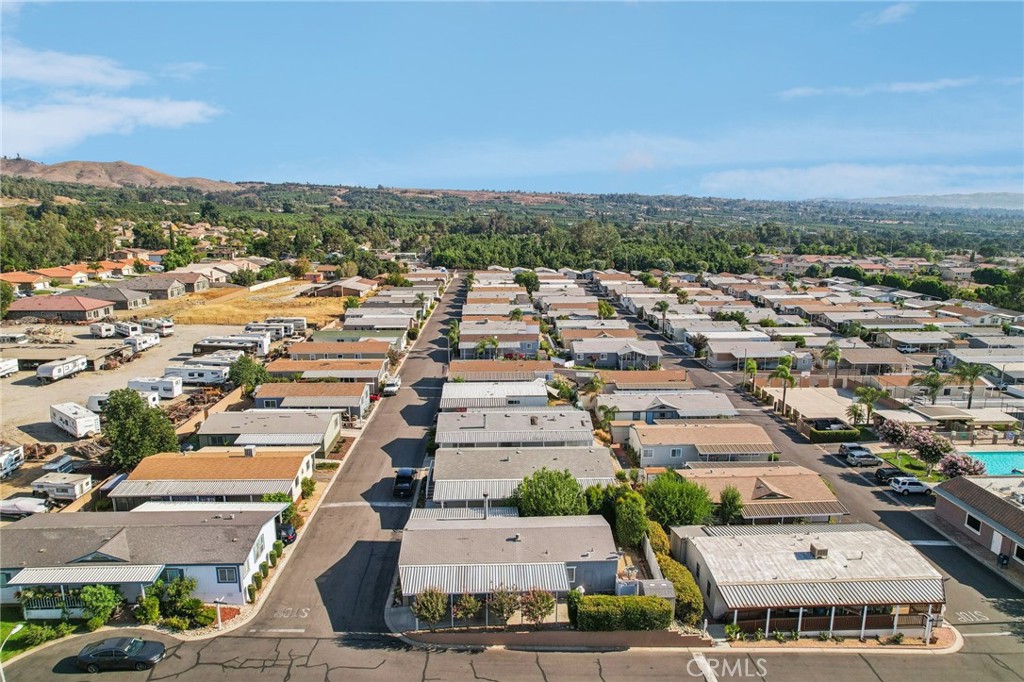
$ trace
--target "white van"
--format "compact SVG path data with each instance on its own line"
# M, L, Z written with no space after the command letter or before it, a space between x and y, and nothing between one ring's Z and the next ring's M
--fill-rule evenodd
M126 322L118 322L114 324L115 333L125 337L132 337L137 336L143 333L142 328L138 323Z
M132 379L127 382L127 387L142 392L150 392L155 393L162 399L172 399L182 394L183 390L183 383L180 377L165 376L161 378L145 377L136 378Z
M110 323L95 323L90 325L90 333L96 338L110 338L115 336L115 325Z
M76 438L91 437L101 432L100 416L77 404L69 402L50 405L50 415L52 423Z

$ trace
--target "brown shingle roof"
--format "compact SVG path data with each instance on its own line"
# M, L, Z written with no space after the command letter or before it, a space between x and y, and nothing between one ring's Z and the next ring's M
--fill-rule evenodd
M267 364L267 370L271 372L301 372L321 370L345 370L349 371L358 370L379 371L386 359L347 359L325 360L299 360L279 359Z
M128 480L275 480L292 479L298 474L302 463L312 450L305 448L294 448L267 450L257 449L255 457L245 457L242 448L204 448L190 453L161 453L144 458L129 476Z
M765 430L760 425L739 423L709 424L688 423L684 424L658 425L634 424L633 428L637 431L640 441L645 445L669 445L682 444L705 445L728 445L751 444L772 446L771 440Z
M970 507L1019 536L1024 537L1024 508L973 481L971 477L962 476L945 481L934 489L936 494L957 500ZM1015 481L1020 481L1019 475L1005 478Z
M386 354L392 344L382 341L340 342L302 342L289 346L288 351L290 355L299 354L322 353L343 353L349 355L357 353L373 353Z
M477 373L490 373L536 371L544 372L553 370L553 363L549 361L525 360L453 360L449 367L449 376L456 376Z
M255 393L255 397L312 397L361 396L367 389L367 384L354 382L316 382L312 383L271 383L261 385Z

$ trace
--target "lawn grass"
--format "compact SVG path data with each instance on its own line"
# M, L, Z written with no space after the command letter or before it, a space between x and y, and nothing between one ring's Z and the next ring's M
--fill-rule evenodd
M888 464L900 469L908 475L914 476L923 481L930 482L940 482L946 479L935 471L928 476L927 471L928 465L922 461L905 452L901 452L898 459L895 452L884 452L876 454Z
M0 608L0 642L7 638L12 629L19 623L25 623L22 617L21 607L4 607ZM29 648L24 639L24 629L11 637L4 646L0 657L0 661L5 661Z

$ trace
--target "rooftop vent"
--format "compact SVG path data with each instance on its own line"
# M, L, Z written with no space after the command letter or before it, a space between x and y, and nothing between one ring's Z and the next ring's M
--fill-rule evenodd
M824 559L828 557L828 548L819 544L811 543L810 548L811 553L815 559Z
M256 445L245 445L243 448L243 453L245 457L255 457L256 453Z
M516 542L520 542L521 540L521 535L520 533L516 533L513 538L513 541Z

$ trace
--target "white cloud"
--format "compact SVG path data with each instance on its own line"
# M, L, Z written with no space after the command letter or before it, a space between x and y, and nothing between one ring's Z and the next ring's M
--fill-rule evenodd
M124 68L112 59L94 55L79 55L47 50L35 50L24 46L12 40L5 40L3 50L3 81L18 81L51 87L66 88L122 89L147 81L145 73Z
M180 80L188 80L205 71L209 68L204 62L178 62L165 65L160 70L160 75Z
M3 135L3 153L8 155L39 156L70 148L90 137L108 134L128 134L141 127L177 128L190 124L206 122L219 113L218 109L204 102L122 97L88 96L66 96L50 102L26 106L2 105Z
M835 95L853 97L860 97L879 93L892 94L918 94L929 93L947 89L967 87L978 83L979 79L975 77L967 78L943 78L929 81L880 83L864 86L837 86L823 87L803 86L791 88L777 94L784 100L821 96Z
M864 27L883 26L901 22L915 12L916 8L916 3L906 2L901 2L885 7L884 9L868 12L862 15L856 23L860 26Z
M1022 180L1022 169L1016 166L1002 166L883 164L834 163L805 167L780 167L753 169L739 169L710 173L703 176L699 184L701 192L711 195L771 199L858 198L916 194L938 194L1007 191L1019 192Z

